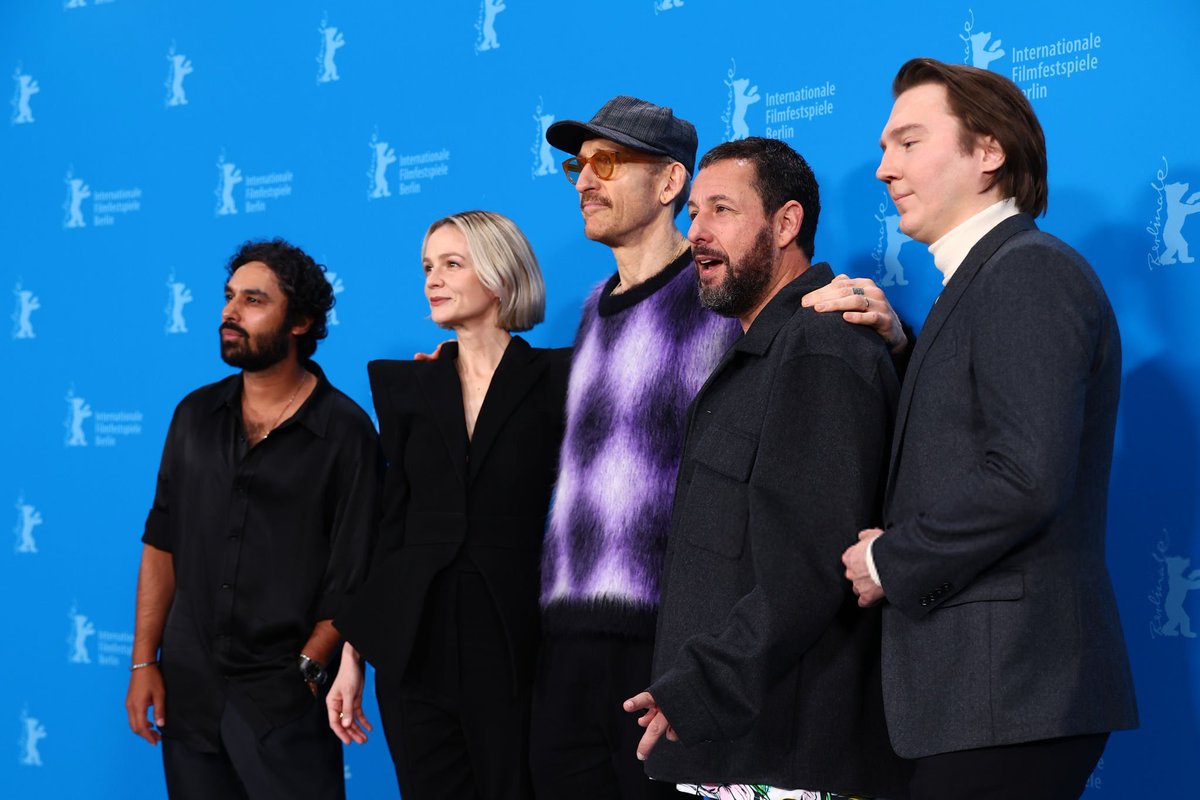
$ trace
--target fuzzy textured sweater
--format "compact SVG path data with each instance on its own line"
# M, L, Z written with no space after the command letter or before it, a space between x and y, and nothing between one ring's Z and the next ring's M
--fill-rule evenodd
M618 275L597 287L586 300L575 344L568 389L566 430L562 446L556 495L543 550L542 597L544 631L552 634L597 633L652 639L659 598L659 584L671 516L671 506L682 449L687 408L727 348L742 334L738 321L717 316L700 305L691 253L684 253L656 276L624 293L613 295Z

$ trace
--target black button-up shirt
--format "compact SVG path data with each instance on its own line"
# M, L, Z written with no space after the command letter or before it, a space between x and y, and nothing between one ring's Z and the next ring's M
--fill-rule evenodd
M318 377L317 387L293 416L252 449L246 441L241 413L241 374L191 392L177 407L164 447L154 500L142 542L173 554L176 592L164 629L160 657L168 699L165 734L204 750L217 749L220 713L226 701L233 702L260 735L301 715L314 700L299 674L296 659L318 621L334 618L342 601L364 578L375 536L382 462L377 436L368 415L329 383L315 362L305 366Z

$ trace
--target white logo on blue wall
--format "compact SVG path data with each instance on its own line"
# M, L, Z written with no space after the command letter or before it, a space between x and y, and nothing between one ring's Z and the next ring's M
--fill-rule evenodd
M371 166L367 174L369 179L368 199L378 199L391 196L390 186L387 175L388 167L397 162L397 157L395 152L388 142L379 140L377 130L372 136L369 145L371 152Z
M325 276L330 285L335 298L346 290L343 282L336 272L326 272ZM328 326L336 326L340 324L337 314L336 308L331 308L328 315L327 322Z
M321 44L317 60L319 67L317 83L327 83L339 80L335 58L337 51L346 44L344 35L337 27L328 25L328 19L323 19L318 30L321 35Z
M477 37L475 49L476 53L500 48L495 27L496 16L501 12L507 9L504 0L481 0L480 12L476 25Z
M26 707L20 714L21 732L19 743L20 750L19 763L24 766L43 766L38 746L39 742L47 736L46 728L37 718L30 716Z
M68 408L68 413L64 425L67 431L65 442L66 446L73 447L82 447L88 444L83 425L84 421L94 415L91 407L84 398L76 395L72 386L65 397Z
M15 86L14 94L11 104L13 109L12 124L27 124L35 122L30 102L32 96L40 92L40 86L32 76L25 73L19 64L13 74Z
M880 287L903 286L909 284L904 275L904 269L899 257L902 246L913 240L899 229L900 215L895 213L887 213L889 203L885 201L880 203L874 218L879 222L879 232L876 246L871 255L876 263L876 281Z
M992 40L992 32L978 32L974 31L975 21L973 10L968 9L970 17L963 25L963 33L959 34L959 38L964 42L964 63L983 69L990 69L990 65L1004 56L1006 52L1001 46L1002 40L998 39Z
M69 663L84 664L92 663L88 647L88 640L96 634L96 628L86 615L79 613L77 607L73 604L68 614L70 621L70 632L67 638Z
M531 150L534 156L532 172L533 177L544 176L558 172L553 151L546 137L546 131L555 120L555 115L544 113L543 102L540 97L533 116L536 126L535 140Z
M41 308L38 297L30 290L24 288L19 279L13 291L15 302L14 310L12 316L13 324L12 339L35 339L35 334L31 318L32 313Z
M73 603L67 615L70 623L68 635L66 639L68 664L89 664L96 663L102 666L120 667L132 655L133 633L129 631L116 631L99 629L88 616L79 612L77 604ZM93 645L90 641L93 637L97 640ZM94 663L92 654L96 655Z
M731 65L724 82L728 89L728 97L726 110L721 119L725 124L725 140L729 141L749 137L751 132L745 117L750 105L759 102L758 85L751 86L749 79L736 77L736 61L731 58Z
M121 437L142 435L143 412L136 410L109 411L105 410L93 411L91 405L82 397L76 394L72 385L64 398L67 404L67 416L64 422L65 434L65 447L84 447L90 444L103 448L116 446ZM93 419L93 423L90 427L94 438L90 438L84 424L87 419Z
M674 8L682 7L684 4L684 0L653 0L654 11L656 15L663 12L671 10Z
M1154 239L1147 258L1149 267L1172 265L1178 263L1193 263L1196 259L1189 253L1189 244L1184 235L1184 225L1187 218L1200 212L1200 190L1187 195L1190 183L1176 181L1168 182L1169 164L1164 155L1162 168L1156 171L1156 180L1150 184L1157 196L1156 210L1152 222L1146 229Z
M67 0L64 5L64 9L72 9L85 7L86 3L86 0Z
M173 42L169 49L167 56L169 67L168 77L165 85L168 91L165 102L166 106L171 107L184 105L188 103L184 89L183 82L185 77L194 71L192 63L186 55L176 52L176 47Z
M16 502L17 520L14 530L15 538L15 553L34 554L38 552L36 542L33 533L35 528L44 522L40 513L33 505L26 502L24 495L20 494Z
M1023 42L1004 48L1002 40L989 31L976 31L976 20L972 9L968 9L969 18L963 23L958 37L962 43L964 63L980 68L1000 72L1015 82L1030 101L1040 100L1049 96L1050 86L1042 81L1050 79L1083 77L1099 69L1100 65L1099 51L1102 45L1101 36L1094 31L1056 36L1050 34L1047 39L1030 44ZM1010 60L1004 68L993 64L1006 57Z
M235 194L236 185L244 183L243 195L244 205L241 210L250 213L265 212L268 207L267 201L292 195L293 173L289 170L277 172L244 175L234 162L228 160L223 149L216 163L218 174L218 184L214 193L217 199L215 214L221 216L237 214L239 210Z
M1159 565L1155 590L1149 596L1149 600L1156 607L1150 626L1152 636L1196 638L1198 634L1192 630L1190 619L1183 605L1189 593L1200 588L1200 569L1189 569L1192 559L1175 553L1171 553L1169 532L1164 530L1152 555Z
M90 187L81 179L74 176L72 170L68 170L67 174L64 180L67 185L67 195L63 207L66 214L63 224L65 228L73 229L85 227L86 223L82 210L82 202L92 196Z
M235 186L243 181L243 175L234 163L226 160L223 151L219 156L216 166L219 174L219 180L216 192L218 200L216 215L230 215L238 213L233 193Z
M173 272L169 275L166 285L168 289L168 301L165 309L167 320L165 329L167 334L179 334L188 332L183 312L184 306L193 301L193 295L185 284L177 280Z

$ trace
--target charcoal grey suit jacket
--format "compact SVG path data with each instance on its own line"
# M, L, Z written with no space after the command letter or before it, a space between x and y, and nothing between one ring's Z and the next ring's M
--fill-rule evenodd
M900 395L885 501L885 532L872 551L887 597L883 626L883 682L889 734L898 754L911 758L967 749L1137 727L1137 714L1129 663L1105 558L1106 504L1121 373L1120 342L1116 321L1102 286L1087 262L1066 244L1038 230L1031 217L1022 214L999 223L975 245L937 299L917 340Z

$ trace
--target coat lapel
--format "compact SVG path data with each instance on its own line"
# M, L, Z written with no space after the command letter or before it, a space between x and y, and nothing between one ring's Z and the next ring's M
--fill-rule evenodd
M469 448L470 457L467 468L469 480L473 481L504 424L526 396L547 368L549 362L544 358L537 358L537 353L520 336L513 336L493 376L480 411ZM462 402L460 397L458 412L462 427Z
M462 483L466 486L466 461L469 448L464 419L464 409L460 383L456 368L457 343L449 342L444 345L439 358L433 361L429 370L418 370L420 385L448 450L457 475Z
M927 353L953 311L980 270L1006 241L1019 232L1037 228L1030 216L1022 213L1001 222L984 236L969 252L930 310L916 340L899 397L888 472L887 502L890 503L891 493L894 487L895 471L904 436L908 413L911 403L914 386Z

